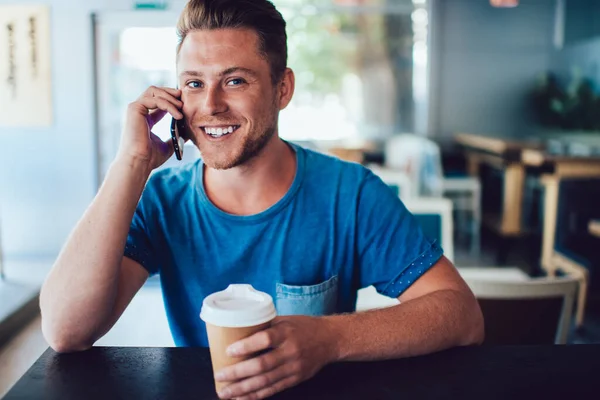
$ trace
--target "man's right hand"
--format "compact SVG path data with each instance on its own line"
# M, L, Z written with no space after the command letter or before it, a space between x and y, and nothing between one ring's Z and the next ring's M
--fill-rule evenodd
M150 130L168 113L179 121L183 116L181 111L183 104L180 99L181 90L172 88L160 88L151 86L135 101L129 104L121 139L117 160L142 163L147 168L149 172L158 167L168 160L174 152L170 137L165 143Z

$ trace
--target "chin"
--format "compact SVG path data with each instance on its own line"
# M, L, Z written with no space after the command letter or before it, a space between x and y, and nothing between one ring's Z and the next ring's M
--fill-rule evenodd
M226 170L245 165L252 161L261 154L274 135L274 129L252 141L247 141L240 143L231 143L227 146L212 145L211 143L204 143L199 149L205 165L212 169L222 170ZM205 151L203 152L203 147Z
M240 165L240 157L219 157L217 158L209 156L205 157L203 155L202 159L203 163L208 167L212 169L219 170L225 170L233 168Z
M227 170L232 168L234 167L230 164L225 164L204 162L205 165L210 168L216 170Z

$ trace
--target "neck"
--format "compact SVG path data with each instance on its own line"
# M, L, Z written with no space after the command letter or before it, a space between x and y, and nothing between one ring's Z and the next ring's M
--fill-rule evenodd
M236 215L251 215L259 213L269 208L282 198L292 185L296 172L296 156L293 150L275 134L258 155L243 165L226 170L216 170L205 166L204 177L204 185L207 196L218 208L228 213Z

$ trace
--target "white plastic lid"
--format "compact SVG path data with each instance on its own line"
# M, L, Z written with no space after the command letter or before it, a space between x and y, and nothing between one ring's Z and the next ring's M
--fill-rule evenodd
M276 317L276 312L272 298L269 294L255 290L250 284L230 284L226 290L211 294L204 299L200 317L204 321L212 325L223 327L245 327L259 325L271 320Z

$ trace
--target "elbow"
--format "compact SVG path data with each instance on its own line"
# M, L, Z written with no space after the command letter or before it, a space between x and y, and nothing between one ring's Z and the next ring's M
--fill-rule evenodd
M483 315L481 309L477 300L473 297L471 304L468 321L467 325L468 327L468 331L466 335L466 345L480 345L484 342L485 336L485 324Z
M56 340L49 343L50 347L56 352L62 354L78 352L90 349L93 346L85 345L78 343L66 340L64 341Z
M90 344L70 338L68 335L50 335L44 332L44 336L46 340L49 345L55 352L60 353L69 353L78 352L90 349L92 347Z
M51 348L58 353L69 353L87 350L92 347L94 340L77 328L80 324L74 323L67 317L63 316L49 305L46 301L44 286L40 294L41 328L43 337Z
M91 340L83 340L76 335L69 333L66 329L55 326L44 321L42 316L42 332L46 341L53 350L58 353L69 353L87 350L92 347Z
M478 301L472 293L458 292L455 301L457 315L460 315L453 327L454 334L452 342L454 346L471 346L480 345L484 342L485 334L484 317Z
M90 346L82 346L66 341L63 342L59 341L54 341L49 343L50 348L51 348L57 353L62 354L78 352L86 350L92 347Z
M474 345L479 345L483 344L485 337L484 322L483 317L480 317L477 322L475 326L472 330L471 337L472 335L471 344Z

